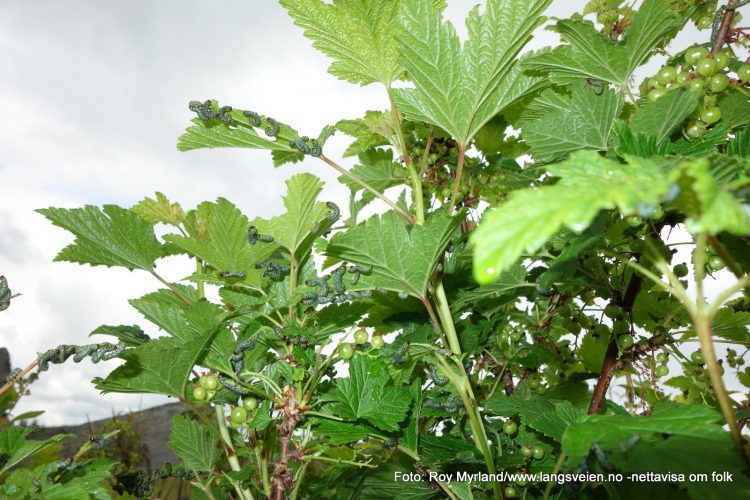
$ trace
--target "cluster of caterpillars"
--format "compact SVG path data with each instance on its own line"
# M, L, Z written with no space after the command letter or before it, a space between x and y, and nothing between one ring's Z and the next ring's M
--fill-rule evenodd
M121 342L116 345L110 343L92 344L79 346L75 345L61 345L57 347L46 351L38 355L38 366L40 372L47 371L50 363L57 364L62 364L73 355L73 361L77 363L89 356L94 364L102 360L107 361L119 356L125 351L126 345Z
M355 265L347 266L345 262L335 270L332 274L314 278L305 281L306 286L317 287L317 292L311 292L305 293L301 301L303 305L339 303L358 298L364 298L372 296L372 290L357 290L347 292L344 277L348 271L352 275L349 281L353 286L357 284L362 274L366 274L372 271L372 266L361 266ZM332 278L333 280L332 288L327 281Z

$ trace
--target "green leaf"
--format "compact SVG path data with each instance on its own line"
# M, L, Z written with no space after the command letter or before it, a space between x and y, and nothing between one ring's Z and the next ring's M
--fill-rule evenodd
M398 78L403 69L399 62L397 46L394 36L398 27L397 22L400 0L336 0L330 4L317 0L281 0L280 4L287 10L297 26L303 28L305 36L313 41L313 46L334 60L327 70L333 75L345 81L362 85L378 82L388 86Z
M206 228L206 238L201 240L176 234L165 235L164 239L185 250L191 255L203 260L219 272L228 271L241 271L246 273L246 278L237 281L243 285L257 289L261 286L262 270L255 269L255 264L268 258L277 246L276 244L259 242L254 245L248 244L248 228L250 224L247 217L234 205L224 198L219 198L216 203L212 203L208 209L208 218Z
M453 26L443 21L440 10L433 7L430 0L408 0L401 13L401 29L398 36L404 65L415 85L415 89L394 89L393 93L399 108L411 120L432 123L445 130L461 144L466 147L482 126L502 110L545 83L542 78L524 74L514 59L531 37L532 32L544 19L541 15L551 0L489 0L481 16L477 7L467 17L468 39L463 47Z
M662 433L699 438L714 437L725 434L719 425L713 425L720 420L720 416L712 409L701 405L677 406L660 412L655 412L649 416L589 415L567 428L562 439L562 450L569 455L570 463L577 466L584 458L595 443L605 449L612 449L624 443L634 435L645 437L654 434Z
M380 124L389 120L387 113L379 111L367 111L363 118L350 120L341 120L336 124L336 128L340 131L352 137L355 137L355 141L348 146L343 155L345 157L355 156L371 148L387 145L389 143L387 138L380 133Z
M337 234L332 238L325 251L327 256L340 260L373 267L370 273L362 276L360 283L363 288L382 288L399 292L406 292L416 297L423 297L426 292L428 282L436 263L461 221L461 215L453 218L437 214L428 218L424 225L413 226L408 224L392 211L379 216L374 216L363 223L347 231Z
M722 124L726 125L729 130L743 126L750 123L750 107L748 97L744 94L730 88L723 92L717 102L717 104L721 111L722 120Z
M71 434L59 434L43 441L27 439L27 435L32 432L33 427L12 426L7 429L0 432L0 454L5 455L7 459L0 470L0 474L4 473L11 468L27 458L36 454L48 447L54 444L75 436Z
M659 46L664 38L676 32L684 21L664 0L646 0L636 14L622 42L615 42L599 33L591 21L573 20L559 20L554 28L568 45L561 46L532 58L524 65L528 69L539 71L552 71L569 77L584 76L626 88L632 72L647 60L653 48Z
M656 138L656 142L660 143L671 135L695 109L699 99L697 94L686 89L678 89L669 92L663 97L653 102L649 102L643 105L634 113L630 128L634 134L652 135Z
M395 431L399 429L399 423L405 419L410 407L411 397L407 390L390 386L390 379L385 363L382 359L374 359L361 355L353 357L349 364L349 378L337 379L335 396L341 405L338 414L344 418L353 420L364 419L382 430Z
M476 455L476 448L471 441L447 436L438 436L427 434L421 438L421 446L420 463L427 465L446 463L457 461L478 461Z
M152 340L139 347L125 351L121 357L126 360L125 364L115 369L104 379L98 378L94 379L96 388L105 393L113 392L130 393L136 392L162 394L177 397L183 396L192 369L213 338L215 332L184 343L172 338L160 338Z
M546 91L531 103L526 116L521 122L523 138L531 147L531 152L536 162L547 162L559 159L579 149L606 150L610 133L623 102L622 96L606 87L599 96L593 90L584 88L583 83L572 86L570 97L551 90Z
M371 149L358 154L359 163L349 171L381 194L387 189L404 183L408 173L402 165L393 161L393 150ZM374 200L374 195L369 191L364 189L361 184L355 182L348 177L341 176L337 179L349 188L352 193L363 192L359 202L362 208Z
M101 325L88 335L108 335L116 337L120 343L121 341L129 347L136 347L143 344L149 340L149 338L138 325L121 325L117 326Z
M334 445L341 444L345 444L357 441L369 435L379 435L381 432L365 424L333 421L321 419L315 428L318 435L323 435L327 436L326 443Z
M727 147L727 156L747 157L750 156L750 126L746 126L735 133L734 140L730 141Z
M606 233L606 217L601 213L586 230L579 235L571 235L569 243L556 259L552 261L546 271L540 275L539 283L542 288L549 289L552 285L572 276L576 272L578 258L586 251L592 248L604 238Z
M178 203L171 203L165 195L160 192L156 192L156 199L146 198L131 208L132 211L147 221L152 224L161 223L170 224L176 226L185 221L186 215Z
M649 133L644 133L634 134L630 126L626 123L616 119L614 126L614 130L616 137L614 149L618 156L625 158L628 156L635 156L645 158L650 158L654 156L666 156L672 151L673 147L669 141L657 142L656 136Z
M746 235L750 229L750 222L742 204L736 199L732 193L719 183L713 173L710 159L706 158L686 160L680 164L678 171L681 190L681 196L673 203L690 217L684 222L689 232L696 233L705 231L711 234L717 234L725 231L737 235Z
M750 312L736 312L730 307L726 307L719 310L714 319L712 325L712 335L720 337L735 342L744 343L750 341ZM697 336L695 330L691 327L685 334L685 338Z
M41 493L40 497L51 500L90 499L99 499L110 498L111 487L108 483L112 476L110 471L117 463L116 461L100 458L83 461L74 475L68 481L53 482L47 477L41 480L40 485Z
M261 234L269 234L273 237L275 242L296 256L299 263L310 249L314 240L317 236L311 232L316 224L322 224L327 221L328 209L325 204L317 201L318 195L322 192L323 184L316 176L306 173L293 175L287 182L287 193L284 199L284 204L287 209L285 214L273 218L269 221L262 219L256 219L252 222ZM259 243L254 246L263 245Z
M501 296L508 295L516 296L522 293L517 290L521 288L532 288L536 285L530 284L526 281L526 271L524 267L520 265L516 265L511 267L506 271L501 274L495 282L475 288L460 294L456 299L451 302L451 309L455 312L474 305L481 300L488 299L498 300Z
M172 426L168 443L169 447L177 456L181 458L186 469L193 469L197 471L211 471L214 463L219 455L217 446L218 441L214 433L203 425L187 417L177 414L172 418Z
M121 266L130 269L151 270L156 259L162 255L162 249L154 234L153 225L129 210L113 205L105 205L101 210L94 206L88 205L83 208L68 209L56 208L38 209L37 212L43 215L55 225L73 233L76 238L74 242L60 251L54 260L94 265Z
M208 148L235 148L264 149L275 151L293 152L298 150L290 146L290 142L299 139L299 133L291 127L275 120L271 117L259 116L260 123L257 127L253 125L252 118L245 115L245 110L234 109L226 114L231 117L231 124L226 123L218 118L203 120L197 117L191 120L192 124L178 139L177 149L181 151ZM278 131L272 136L274 125L268 121L273 120L278 126ZM211 101L210 107L215 110L219 108L217 101ZM257 130L261 130L265 137L261 136Z
M559 442L562 438L565 431L570 425L582 419L587 414L584 409L575 407L568 401L547 400L546 398L537 398L526 400L516 396L495 396L487 401L485 405L486 412L507 417L520 415L522 423L538 432Z
M588 227L600 210L617 208L625 215L638 213L639 208L649 204L657 204L670 185L667 177L656 163L645 159L631 158L629 165L625 166L604 158L593 152L576 152L568 161L548 166L549 174L562 178L554 185L524 190L513 193L507 202L498 209L485 214L478 229L472 233L470 240L474 246L474 276L481 283L489 283L516 262L519 257L526 252L535 252L550 237L563 227L567 227L575 232L581 232Z

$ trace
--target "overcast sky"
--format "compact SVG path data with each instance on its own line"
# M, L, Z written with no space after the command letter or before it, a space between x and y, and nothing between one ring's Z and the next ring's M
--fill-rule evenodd
M206 98L272 115L310 136L341 118L356 118L369 109L384 109L388 102L381 88L374 86L362 88L342 82L325 73L329 61L312 48L281 7L271 0L159 0L104 1L4 0L0 5L0 164L0 274L6 275L14 292L22 293L0 317L0 344L9 348L14 366L26 366L38 353L61 343L88 344L88 333L101 324L141 324L153 336L156 332L126 302L156 288L157 283L147 274L119 269L51 262L56 253L72 239L66 232L54 227L32 210L47 206L67 207L111 203L128 207L159 190L188 210L200 202L222 196L234 201L249 217L279 214L285 179L301 171L311 171L327 181L325 198L344 201L345 191L335 184L335 176L323 163L306 160L304 164L273 169L268 152L247 150L206 150L180 154L175 148L176 140L191 118L187 102ZM48 410L40 420L47 425L71 424L157 404L165 398L119 394L99 395L89 379L108 374L114 363L93 365L87 360L77 365L53 366L31 388L32 396L24 399L20 408ZM464 34L463 16L475 2L450 0L447 15ZM555 2L553 15L564 16L583 7L585 0ZM159 267L169 280L177 281L191 271L168 261ZM334 137L327 147L331 156L338 157L346 144L344 137ZM534 49L557 40L545 31L533 43ZM696 33L690 28L682 40L690 40Z

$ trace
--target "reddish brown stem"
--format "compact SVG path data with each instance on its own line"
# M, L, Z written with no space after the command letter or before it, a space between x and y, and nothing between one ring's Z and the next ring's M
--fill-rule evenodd
M712 55L716 54L723 47L730 29L732 18L739 4L739 0L729 0L724 11L723 17L716 34L716 37L714 41L714 46L711 52Z

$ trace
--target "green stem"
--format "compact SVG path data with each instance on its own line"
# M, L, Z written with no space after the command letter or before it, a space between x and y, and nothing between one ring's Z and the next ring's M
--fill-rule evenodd
M377 198L385 202L390 207L400 215L408 222L411 224L415 224L415 218L410 214L399 207L392 201L364 181L358 177L352 174L347 170L340 166L324 155L320 155L320 159L346 177L352 180L374 195Z
M296 287L297 275L297 268L296 264L295 255L293 251L290 256L290 269L289 292L289 302L288 311L289 317L292 322L295 320L295 314L293 302L293 298L295 291Z
M416 215L416 224L423 224L425 215L422 184L421 179L409 155L401 124L401 118L392 95L391 89L388 85L386 88L391 106L391 114L394 127L396 131L400 151L408 170L411 179L413 199Z
M188 298L178 289L168 282L152 269L149 270L149 272L158 280L166 286L182 301L188 305L192 305L192 301Z
M205 285L203 281L197 281L197 291L199 298L205 297ZM201 275L204 271L203 263L201 259L196 258L196 272Z
M561 452L555 464L552 474L554 476L559 472L566 457L565 452ZM557 483L553 481L548 482L543 495L543 500L546 500L549 496L553 488Z
M342 459L331 458L330 457L309 455L304 457L304 461L307 462L314 460L332 463L339 464L343 464L352 465L358 467L377 468L377 465L373 465L369 462L358 462Z
M266 376L260 373L248 371L244 371L241 375L243 379L246 377L256 378L261 380L267 383L272 390L276 396L282 396L282 391L279 387L273 380Z
M457 334L444 288L442 280L441 278L434 285L437 304L437 311L445 332L450 350L455 354L461 355L461 349Z
M456 176L453 181L453 185L449 207L449 214L452 214L455 208L461 182L465 156L465 152L464 145L459 143L457 147L458 151L457 165Z
M227 459L231 469L236 472L241 471L241 467L238 459L233 447L229 433L226 424L223 405L217 404L215 408L216 417L221 437L224 442L227 455ZM236 490L241 499L248 499L252 498L252 493L248 490L237 487Z
M305 460L302 465L297 472L295 481L295 485L290 497L291 500L296 500L303 479L310 462Z

